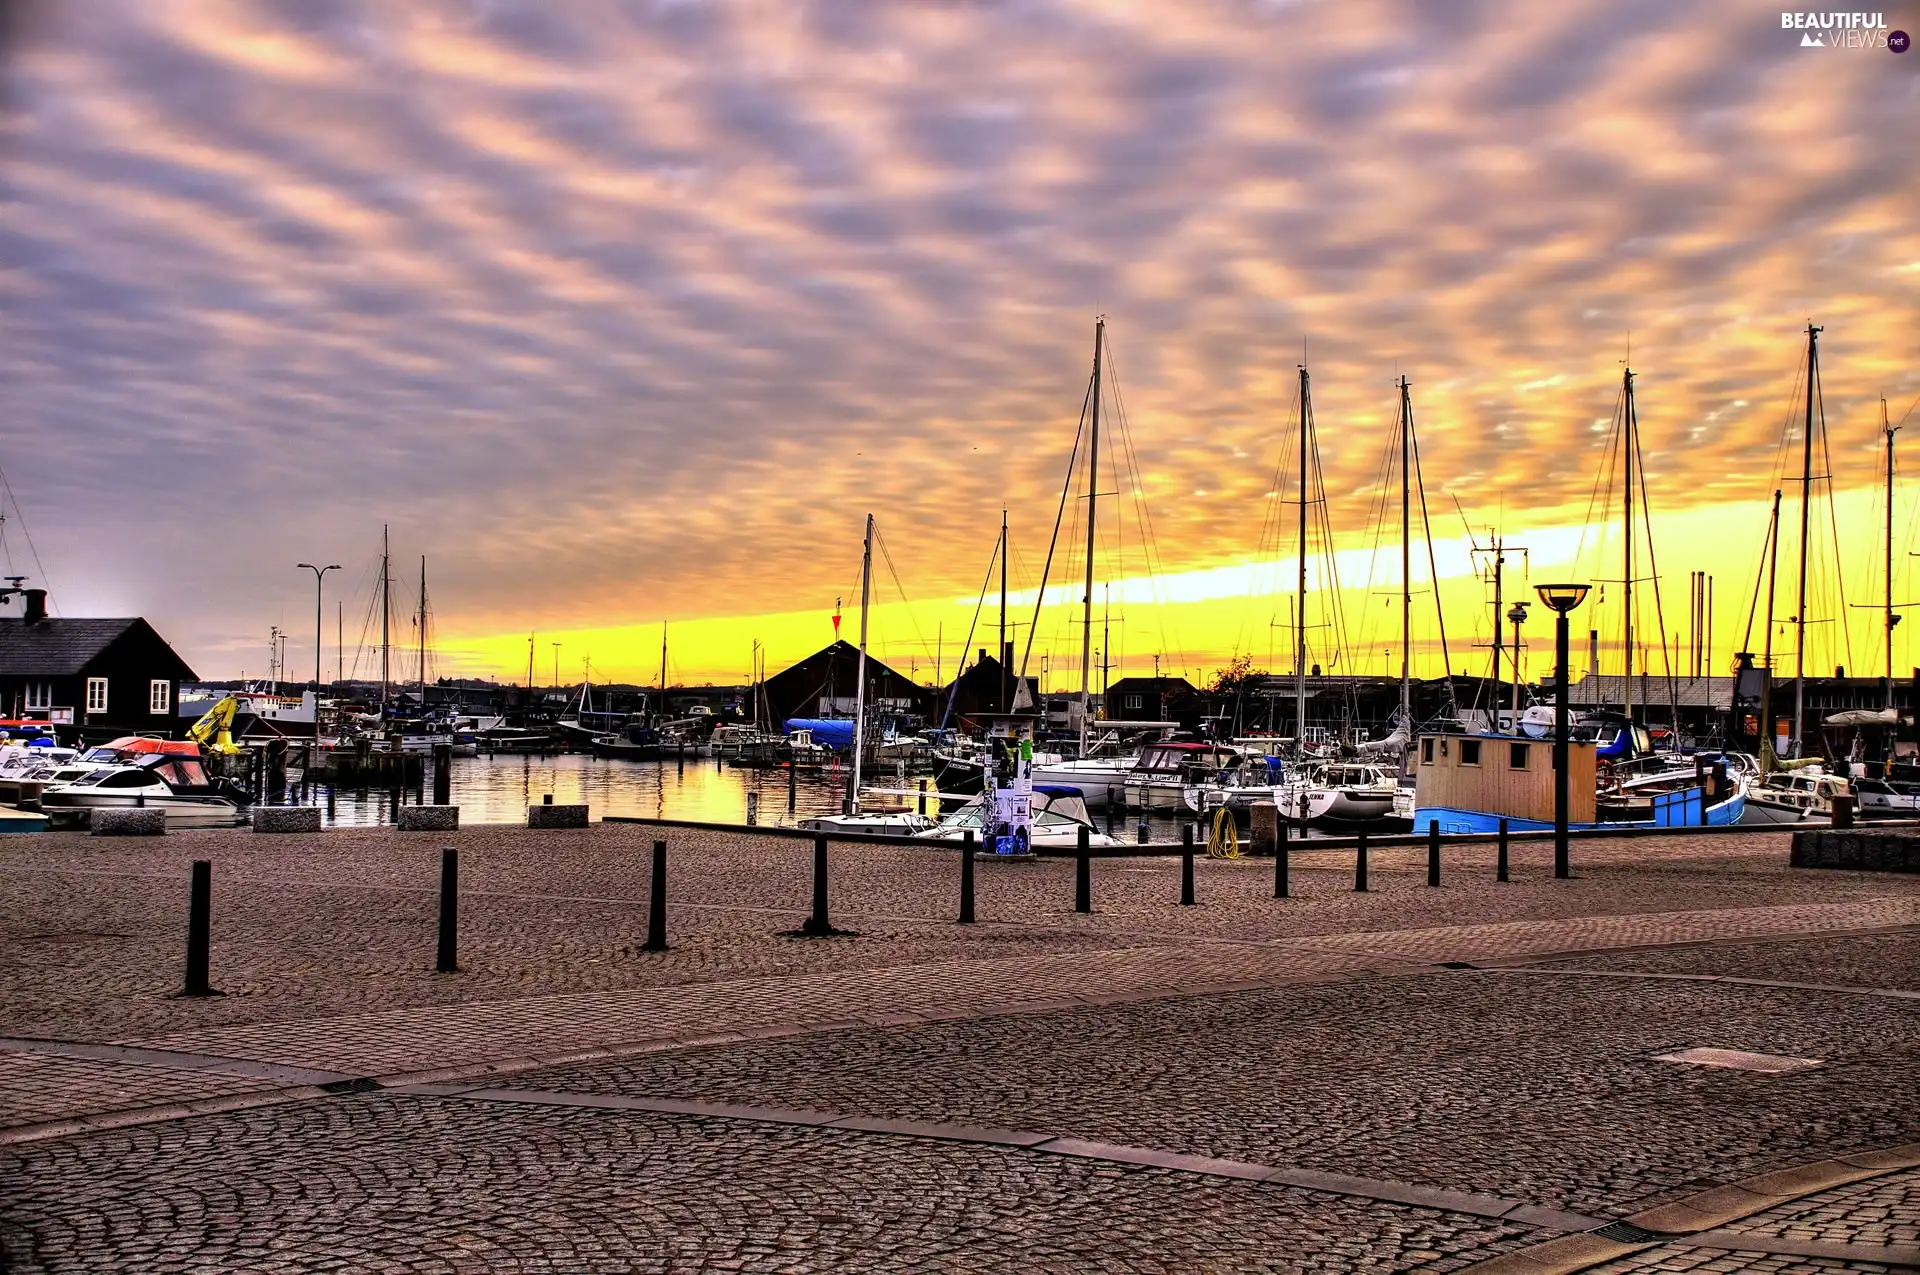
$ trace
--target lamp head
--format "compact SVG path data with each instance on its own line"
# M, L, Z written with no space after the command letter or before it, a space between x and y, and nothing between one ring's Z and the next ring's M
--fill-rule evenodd
M1507 613L1506 618L1511 623L1517 625L1523 622L1527 615L1529 603L1520 600L1512 606Z
M1590 585L1583 583L1552 583L1536 585L1536 591L1543 603L1558 614L1565 615L1578 607L1584 600L1590 590Z

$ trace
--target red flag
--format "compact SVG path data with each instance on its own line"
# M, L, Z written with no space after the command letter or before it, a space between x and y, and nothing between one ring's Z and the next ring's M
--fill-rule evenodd
M832 618L832 622L836 640L838 639L841 625L841 599L836 598L836 608Z

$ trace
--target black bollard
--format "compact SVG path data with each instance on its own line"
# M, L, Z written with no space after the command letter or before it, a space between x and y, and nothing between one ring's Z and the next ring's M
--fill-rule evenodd
M1079 913L1091 913L1090 864L1090 829L1084 825L1079 828L1076 862L1075 911Z
M1192 824L1185 824L1183 828L1183 842L1181 876L1181 906L1191 906L1195 904L1194 867L1194 830Z
M1283 820L1276 820L1274 897L1284 899L1290 896L1290 865L1288 824Z
M1368 844L1366 831L1362 828L1358 834L1356 849L1355 884L1354 892L1366 892L1368 888Z
M434 778L434 802L438 805L451 805L451 782L452 748L450 744L435 744L433 750Z
M440 886L436 973L458 973L457 948L458 854L455 848L444 848L442 855L442 866Z
M802 926L802 933L812 936L826 936L834 932L830 922L828 887L828 842L826 836L815 837L812 906L811 916Z
M973 830L967 829L963 835L958 924L969 924L975 921L975 886L974 882L975 862L975 838Z
M653 844L649 906L648 937L642 950L655 952L667 950L667 842L657 839Z
M209 982L210 950L211 864L205 859L192 862L191 872L185 977L182 995L191 997L217 995Z
M336 790L333 784L328 784L326 792L326 810L327 820L330 824L336 822Z
M795 813L797 785L796 773L793 762L789 760L787 767L787 812L790 817Z
M389 790L389 822L397 825L402 797L402 793L400 787L395 787Z
M1441 865L1440 832L1437 819L1429 824L1428 835L1428 887L1438 887L1441 883Z
M1509 882L1509 829L1508 820L1504 817L1499 820L1498 829L1497 860L1497 882Z

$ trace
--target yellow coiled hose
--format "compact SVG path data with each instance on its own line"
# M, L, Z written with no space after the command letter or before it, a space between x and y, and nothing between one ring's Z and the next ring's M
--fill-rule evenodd
M1207 845L1207 854L1210 859L1236 859L1240 857L1240 841L1231 809L1223 804L1215 813Z

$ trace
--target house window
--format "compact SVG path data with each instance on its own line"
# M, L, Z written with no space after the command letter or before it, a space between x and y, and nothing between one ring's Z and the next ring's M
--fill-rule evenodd
M1143 703L1143 696L1134 694L1125 696L1125 708L1132 710L1137 710L1141 708Z
M108 678L88 678L86 689L86 711L91 713L108 711Z
M169 681L161 679L150 680L150 691L149 710L151 714L163 715L169 712L171 703L171 685Z
M1421 741L1421 765L1432 765L1434 758L1434 741L1431 737Z
M46 710L52 708L52 683L47 681L30 681L25 684L24 707L28 710Z
M1480 754L1481 750L1481 742L1477 740L1461 740L1460 765L1465 766L1479 766L1481 762Z
M1517 743L1510 745L1510 770L1525 770L1529 769L1528 762L1529 745Z

